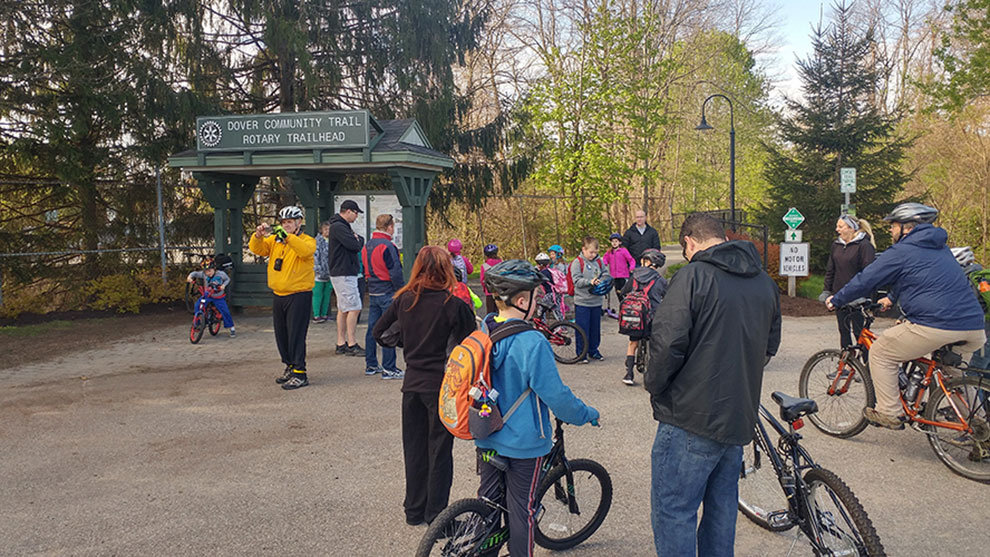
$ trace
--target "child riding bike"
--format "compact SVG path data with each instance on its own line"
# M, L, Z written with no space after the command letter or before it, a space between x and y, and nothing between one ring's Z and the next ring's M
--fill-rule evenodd
M534 497L537 480L544 456L552 449L552 430L548 409L565 422L577 425L596 422L600 412L580 401L561 381L549 343L541 333L534 330L521 332L498 341L491 349L491 376L493 388L499 392L497 403L503 416L526 391L530 393L516 409L518 416L504 422L503 428L484 439L474 441L480 452L496 451L508 464L504 472L479 457L480 482L479 496L499 500L504 485L505 500L500 503L508 509L510 535L509 548L511 557L532 555L535 518ZM490 333L510 320L529 320L537 308L537 293L544 281L544 276L524 260L508 260L492 267L486 271L486 287L496 300L499 313L487 315L482 325Z
M196 280L202 280L203 284L199 286L200 298L196 303L195 315L199 317L202 307L205 307L204 301L209 301L220 311L223 321L223 327L230 329L230 338L235 338L236 334L233 319L226 302L226 289L230 282L230 278L225 272L217 270L216 262L212 259L205 259L201 271L193 271L187 277L187 283L192 283Z

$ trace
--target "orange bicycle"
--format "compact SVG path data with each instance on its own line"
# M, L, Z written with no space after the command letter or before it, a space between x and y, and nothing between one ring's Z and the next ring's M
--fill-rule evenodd
M990 370L963 369L963 377L949 377L943 368L958 368L963 365L961 356L951 351L952 345L946 345L935 351L931 358L920 358L903 363L900 374L901 402L907 422L915 429L925 434L936 456L955 473L973 480L990 484ZM840 438L849 438L863 431L868 423L863 416L863 409L875 403L875 393L867 362L868 351L878 336L869 329L881 305L865 302L850 306L864 315L866 322L856 344L843 350L827 349L814 354L803 367L799 381L799 396L816 400L818 412L808 416L813 425L823 433Z

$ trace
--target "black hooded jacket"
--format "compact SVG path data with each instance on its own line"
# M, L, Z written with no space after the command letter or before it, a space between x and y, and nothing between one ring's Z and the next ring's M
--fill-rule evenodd
M760 258L754 245L745 241L729 241L696 253L690 262L673 276L666 294L655 315L651 343L651 357L644 379L645 388L650 392L654 419L721 443L742 445L752 440L760 398L763 370L766 358L775 354L780 344L781 323L779 291L773 280L763 271Z
M339 214L335 214L330 218L329 251L329 266L330 276L357 276L359 272L359 254L364 244L364 239L355 235L350 223Z

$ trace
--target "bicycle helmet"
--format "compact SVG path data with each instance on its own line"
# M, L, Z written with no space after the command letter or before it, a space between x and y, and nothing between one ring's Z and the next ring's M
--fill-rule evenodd
M975 262L975 257L973 251L968 245L964 247L957 247L950 250L956 260L963 268Z
M604 295L608 293L611 289L613 285L613 279L610 277L606 277L597 284L592 286L590 290L592 294L597 295Z
M463 250L463 246L460 240L456 238L449 240L447 245L447 249L450 253L454 254L458 254Z
M938 210L929 206L923 204L913 202L903 203L895 207L892 212L882 220L889 222L907 223L909 222L920 223L932 223L938 217Z
M551 246L550 246L547 251L552 252L557 252L560 256L564 256L564 251L562 247L559 245L555 244Z
M514 295L523 292L530 292L530 306L532 306L533 291L547 280L533 265L526 261L517 259L510 259L502 262L488 269L485 275L485 286L487 290L516 309L526 314L527 310L519 307L510 301Z
M622 235L618 233L613 233L609 236L609 240L618 239L621 241L622 239Z
M546 252L541 252L536 255L535 260L537 264L550 263L550 257Z
M279 220L294 219L304 219L303 210L296 206L287 206L282 208L279 212Z
M654 248L650 248L643 251L640 259L647 259L654 268L658 269L664 265L666 260L665 255L661 251Z
M483 252L486 257L492 257L497 256L499 247L495 244L488 244L483 248Z
M216 270L217 266L215 260L212 258L208 258L203 260L201 266L204 271L210 269Z

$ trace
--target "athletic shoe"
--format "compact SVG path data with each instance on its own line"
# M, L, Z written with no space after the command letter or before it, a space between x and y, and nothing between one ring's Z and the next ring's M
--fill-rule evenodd
M365 356L365 349L358 344L354 345L349 345L345 347L345 354L352 356Z
M903 419L900 417L884 415L873 408L865 408L863 412L864 418L873 425L894 430L903 430L904 426Z
M404 371L398 368L391 370L383 369L381 373L381 380L404 379Z
M346 344L342 345L336 345L335 352L336 355L346 354L348 350L348 348Z
M282 389L287 390L292 390L300 388L309 385L308 377L304 374L293 373L293 376L286 382L282 385Z
M231 329L230 332L230 338L236 338L236 335L235 330Z
M622 380L623 383L629 386L631 386L635 385L634 377L633 372L632 370L628 370L625 376Z
M604 361L605 357L600 353L594 353L596 354L591 354L590 353L589 358L599 361Z
M581 364L589 364L589 359L586 357L582 359L577 361L576 363Z
M293 371L291 366L286 366L284 373L279 377L275 380L277 384L284 384L292 377Z
M367 367L364 374L370 376L383 372L383 369L379 366L375 366L377 367Z
M312 318L312 322L315 323L320 323L321 321L321 317L317 316L315 316Z

